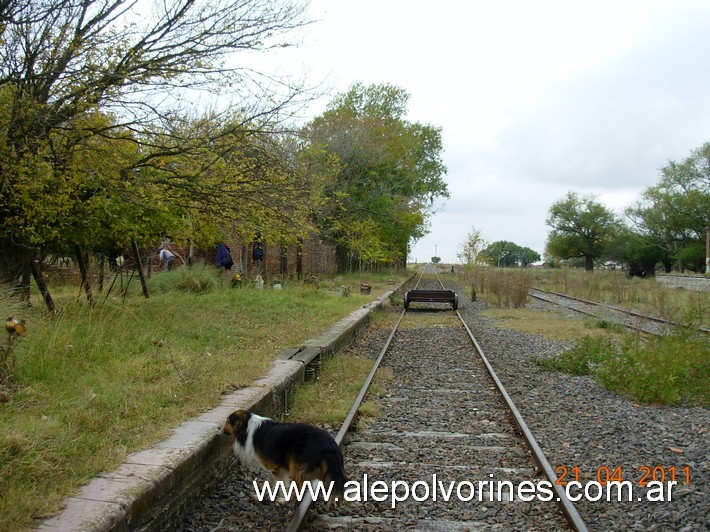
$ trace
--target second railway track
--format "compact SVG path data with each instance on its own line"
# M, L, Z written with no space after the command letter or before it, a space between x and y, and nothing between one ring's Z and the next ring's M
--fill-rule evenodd
M679 323L656 317L643 314L632 310L575 297L565 294L543 290L539 288L532 288L528 294L532 297L541 301L569 309L593 318L612 318L617 320L620 324L629 329L653 335L662 335L670 333L677 327L684 327ZM710 333L710 329L699 327L698 331L705 334Z

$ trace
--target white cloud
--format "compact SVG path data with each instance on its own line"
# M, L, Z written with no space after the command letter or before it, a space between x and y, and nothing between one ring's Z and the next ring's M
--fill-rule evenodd
M414 244L412 256L426 261L436 252L445 260L452 260L473 224L488 241L509 240L542 253L548 229L545 222L550 205L570 191L595 194L608 206L619 213L659 179L659 169L670 160L681 160L710 138L710 58L709 3L705 0L604 0L588 3L553 0L460 1L366 0L355 2L311 0L311 14L319 21L305 29L302 47L275 56L281 69L309 68L314 79L328 78L336 92L346 91L354 82L395 84L411 93L409 119L442 127L448 183L452 196L431 219L431 234ZM310 109L317 114L323 108L323 100Z

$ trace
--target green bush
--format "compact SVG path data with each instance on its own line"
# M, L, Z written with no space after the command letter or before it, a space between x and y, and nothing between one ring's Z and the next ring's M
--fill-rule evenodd
M708 354L707 338L680 331L670 336L646 338L636 335L627 335L616 356L611 357L596 369L595 375L600 382L609 388L626 394L642 402L674 404L710 404L710 358Z
M661 337L648 337L636 334L626 334L618 344L608 338L586 336L574 347L557 357L535 361L543 368L578 375L591 374L605 387L646 403L710 405L710 358L708 354L707 338L680 330L674 334Z
M618 318L614 316L600 314L596 316L596 321L594 322L594 326L601 329L605 329L609 330L613 332L621 332L625 330L624 326Z
M559 356L545 359L536 359L536 363L540 366L551 371L559 371L575 375L587 375L591 373L594 367L614 356L615 346L610 338L600 337L584 336L576 346L566 351Z

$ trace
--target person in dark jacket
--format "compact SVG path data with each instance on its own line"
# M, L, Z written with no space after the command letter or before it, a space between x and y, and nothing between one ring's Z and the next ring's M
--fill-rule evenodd
M229 247L222 243L218 243L216 251L216 264L218 268L227 270L231 270L234 263L231 255Z

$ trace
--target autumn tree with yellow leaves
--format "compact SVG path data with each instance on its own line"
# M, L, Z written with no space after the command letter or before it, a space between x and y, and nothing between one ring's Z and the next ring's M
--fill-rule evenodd
M295 0L187 0L144 2L117 0L39 0L31 2L0 2L0 275L20 284L20 294L28 295L31 265L40 253L64 253L77 244L94 249L123 242L128 237L148 239L163 236L216 238L216 227L226 222L259 221L262 231L277 233L292 222L305 219L300 201L314 202L298 162L285 157L285 140L268 138L285 109L303 92L303 85L263 75L235 62L234 53L288 45L288 32L305 24L305 5ZM198 101L211 101L213 111L196 111Z

